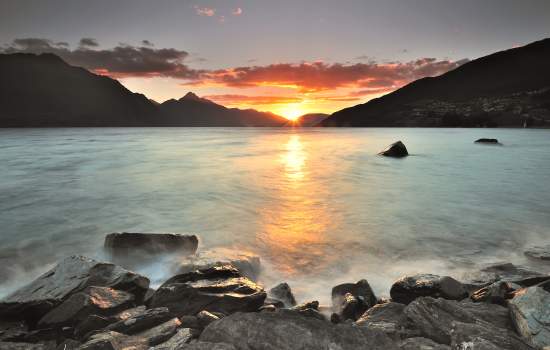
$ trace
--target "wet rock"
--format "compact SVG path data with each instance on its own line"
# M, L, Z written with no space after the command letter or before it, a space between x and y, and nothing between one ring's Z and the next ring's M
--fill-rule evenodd
M239 311L257 311L263 304L267 294L262 288L247 278L241 276L238 270L230 266L219 266L174 276L159 287L151 299L150 306L155 307L164 306L177 315L193 315L203 310L214 312L221 312L225 314L229 314Z
M451 347L447 345L437 343L428 338L416 337L412 337L401 341L399 345L401 350L451 350ZM463 348L465 350L468 348ZM459 349L461 348L456 348Z
M393 302L388 302L390 303L377 304L365 312L355 323L359 326L383 332L393 339L398 339L416 336L419 336L419 331L414 328L407 318L404 312L406 305Z
M72 295L92 286L108 287L118 290L126 291L134 295L136 300L140 300L148 288L149 282L147 278L116 265L110 263L100 262L81 256L73 256L63 260L55 267L27 285L17 290L0 301L0 317L20 319L24 319L31 324L36 322L49 311Z
M187 235L172 233L130 233L125 232L121 233L112 233L105 236L104 248L114 256L126 256L146 253L152 255L165 253L194 254L198 246L198 239L196 235Z
M538 285L520 290L516 292L514 298L509 301L510 316L517 332L528 342L539 348L550 346L550 281L546 281Z
M172 337L176 334L177 330L181 325L179 318L174 318L170 320L152 328L139 333L135 336L145 340L149 346L154 346L162 343L166 341Z
M0 342L0 350L49 350L49 346L42 344L21 343L19 342Z
M518 266L511 263L497 263L495 264L490 264L478 271L471 273L466 276L465 283L468 289L476 290L480 288L485 287L495 282L501 281L504 282L510 282L522 285L530 284L531 285L539 283L548 278L548 276L536 271L534 271L522 266Z
M338 285L332 288L331 295L332 300L333 308L336 312L340 312L345 298L346 294L349 293L358 299L365 308L365 310L371 308L377 303L377 299L374 293L367 280L363 279L355 283L346 283Z
M105 330L121 333L128 335L135 334L139 332L147 330L172 319L174 317L166 307L160 307L158 308L152 308L136 314L109 325Z
M473 323L453 322L451 330L451 349L498 350L532 350L533 348L524 343L514 332L508 329L500 328L485 322L477 323Z
M416 275L403 277L394 283L391 288L390 293L392 300L399 303L408 304L419 297L426 296L437 298L443 298L451 300L461 300L467 297L468 293L466 289L461 283L450 277L446 276L441 276L429 274L420 274Z
M258 310L261 312L273 312L277 310L277 309L278 308L271 304L265 304Z
M180 350L233 350L237 350L233 345L225 343L218 343L202 342L198 341L200 342L196 342L188 344L187 344L177 349Z
M351 320L355 321L369 308L362 300L348 292L344 297L340 310L342 320Z
M386 149L379 153L379 155L390 157L394 157L399 158L403 157L408 156L408 152L406 147L401 141L397 141L386 148Z
M200 341L230 343L240 350L265 350L270 349L286 350L295 349L308 350L329 349L349 350L353 349L386 350L398 349L396 345L383 333L360 327L356 327L350 324L333 324L313 318L304 317L291 310L283 309L268 313L236 313L211 324L204 330L200 337Z
M475 141L475 143L493 144L499 144L498 140L497 139L487 138L480 138Z
M197 318L200 325L203 328L207 326L211 323L215 321L220 319L221 318L207 311L203 310L197 314Z
M459 302L440 298L436 299L429 297L420 297L415 300L405 307L404 312L416 329L420 330L422 336L433 340L439 343L451 345L451 332L453 323L456 322L468 323L476 325L488 324L496 328L507 330L511 330L511 326L509 321L508 310L501 306L495 304L464 302Z
M147 340L139 337L129 336L120 333L109 331L93 335L87 342L86 342L79 347L78 350L146 350L149 348Z
M295 306L291 308L292 310L297 311L303 311L309 309L318 310L319 308L319 302L317 301L308 301L310 302L305 302Z
M296 301L290 287L287 283L281 283L276 286L272 288L268 291L268 296L283 303L285 307L292 307L296 305Z
M190 328L180 328L175 335L170 338L166 341L156 346L155 346L153 350L174 350L185 349L185 345L193 338Z
M242 276L246 277L255 282L260 274L261 266L260 256L254 254L245 252L222 248L215 248L206 251L202 251L196 254L182 259L179 265L176 269L176 274L183 274L198 270L202 270L218 266L232 266L238 270Z
M264 305L262 306L272 306L276 308L284 308L286 307L284 303L282 301L275 299L267 297L264 301Z
M111 315L129 307L134 302L134 297L132 294L106 287L100 287L92 286L81 292L72 295L66 300L42 317L37 325L42 328L53 327L60 327L69 325L73 325L84 320L90 315Z
M486 287L480 289L474 292L470 297L474 302L487 302L501 305L506 306L506 300L512 298L514 291L522 287L511 282L505 282L499 281L492 284Z
M524 253L527 257L539 260L550 261L550 244L546 244L548 245L531 246L527 248L524 252Z

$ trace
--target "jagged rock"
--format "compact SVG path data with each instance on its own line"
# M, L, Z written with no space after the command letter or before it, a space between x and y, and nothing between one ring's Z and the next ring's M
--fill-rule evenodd
M90 315L112 315L130 306L134 302L134 297L132 294L106 287L92 286L81 292L72 295L66 300L42 317L37 325L42 328L53 327L60 327L69 325L73 325L85 319Z
M52 269L25 286L12 293L0 301L0 317L23 319L32 324L56 306L74 294L82 291L88 287L93 286L110 287L117 290L126 291L134 295L139 302L148 288L149 282L147 278L116 265L110 263L100 262L81 256L73 256L65 259Z
M497 139L487 138L480 138L475 141L475 143L493 144L499 144L498 140Z
M512 321L518 333L531 344L539 348L550 346L550 281L546 281L536 286L530 287L517 291L513 299L509 300L509 308Z
M185 316L180 316L179 318L182 323L182 327L184 328L201 329L202 327L197 317L196 316L184 315Z
M177 348L177 350L237 350L233 345L225 343L217 343L203 342L199 341L199 342L190 343L185 345L180 348Z
M438 298L443 298L451 300L462 300L468 296L468 292L462 284L451 277L428 274L417 274L419 275L408 276L401 278L393 284L390 291L390 295L393 301L405 304L408 304L418 297L427 296Z
M367 280L363 279L355 283L346 283L338 285L332 288L331 295L332 300L333 308L336 312L340 312L345 298L345 294L349 293L358 299L364 306L365 310L371 308L377 303L377 299L374 293Z
M152 328L140 333L136 334L135 336L146 340L149 346L153 346L157 345L166 341L172 337L176 334L177 330L181 325L179 318L174 318L170 320Z
M547 245L531 246L527 248L524 252L524 254L528 257L535 259L540 260L550 261L550 244Z
M514 291L522 287L511 282L506 282L498 281L486 287L480 289L474 292L470 297L474 302L488 302L501 305L506 306L506 300L512 298Z
M357 325L371 329L382 331L393 339L398 339L415 336L419 335L419 331L413 328L404 313L406 305L393 302L388 302L390 303L377 304L365 312L356 322Z
M415 300L405 307L404 312L415 328L419 329L423 337L429 338L439 343L451 345L451 329L454 322L470 323L475 325L488 324L500 329L510 330L511 326L509 321L508 310L500 305L484 303L460 302L440 298L436 299L429 297L420 297Z
M268 306L272 306L276 308L284 308L286 307L284 303L282 301L275 299L267 297L264 301L264 305L261 307Z
M155 346L153 350L174 350L185 349L185 345L193 338L193 335L190 328L180 328L175 335L170 338L166 341L156 346Z
M273 304L265 304L258 310L261 312L273 312L277 310L277 306L276 308Z
M158 325L168 321L174 317L166 307L159 307L146 310L140 313L134 314L127 318L109 325L105 330L113 331L129 335L150 329Z
M301 304L295 306L291 308L292 310L297 311L303 311L309 309L318 310L319 308L319 302L317 301L311 301L309 302L305 302Z
M394 350L399 348L386 335L381 332L371 330L361 327L356 327L350 324L333 324L313 318L304 317L292 310L280 309L275 312L263 313L235 313L211 324L203 331L199 341L220 342L231 344L240 350L269 350L273 349L284 350L296 349L307 350L329 349L348 350L364 349L375 350Z
M198 239L196 235L187 235L172 233L130 233L125 232L121 233L112 233L105 236L104 248L114 256L126 256L146 253L151 254L169 253L188 254L194 254L198 246Z
M80 346L77 350L146 350L149 348L147 340L139 337L129 336L119 333L110 331L92 335L89 340Z
M296 305L296 301L290 287L287 283L280 283L268 291L268 296L283 303L285 307L292 307Z
M211 323L215 321L220 319L221 318L207 311L203 310L197 314L197 318L199 323L203 328L207 326Z
M43 344L22 343L16 342L0 342L0 350L48 350L49 347L47 345Z
M470 274L466 277L465 284L468 289L476 290L480 288L485 287L497 281L517 283L523 286L537 284L550 277L539 272L531 270L525 267L515 265L511 263L497 263L495 264L490 264L478 271Z
M508 329L500 328L485 322L473 323L453 322L451 326L451 349L498 350L532 350L532 348L526 344L512 331Z
M399 158L404 157L409 155L406 146L400 141L398 141L388 146L386 149L379 153L379 155L390 157L394 157Z
M56 350L74 350L78 349L79 346L80 348L81 343L75 340L71 339L66 339L60 343L57 347Z
M28 328L24 322L18 321L5 321L1 320L0 323L0 342L9 341L16 341L19 339L23 339L29 332Z
M136 307L125 310L122 311L115 315L114 317L116 321L125 320L143 314L146 310L146 306L142 305Z
M184 274L198 270L202 270L217 266L224 266L229 265L235 267L241 274L241 275L250 279L256 281L260 273L261 267L260 256L250 253L244 252L221 248L215 248L208 250L199 252L195 255L189 256L180 260L179 265L176 269L176 274Z
M451 347L447 345L437 343L427 338L417 337L413 337L401 341L399 345L401 350L451 350ZM468 348L463 348L465 350ZM457 348L461 350L463 349Z
M113 317L108 317L100 316L92 314L87 317L75 327L74 334L77 338L81 339L85 339L90 333L105 328L110 324L116 321Z
M348 292L344 297L340 310L342 320L351 320L355 321L369 308L362 300Z
M257 311L263 304L267 294L262 288L247 278L241 276L238 270L230 266L219 266L174 276L159 287L151 299L150 306L155 307L164 306L177 315L193 315L203 310L214 312L221 312L225 314L229 314L239 311Z

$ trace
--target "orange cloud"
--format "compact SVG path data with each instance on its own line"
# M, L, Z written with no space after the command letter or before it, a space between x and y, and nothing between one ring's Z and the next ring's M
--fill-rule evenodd
M261 96L251 95L227 94L220 94L216 95L208 95L204 97L217 103L231 105L265 105L278 104L299 103L303 99L295 96L288 96L266 95Z
M206 16L211 17L215 15L215 11L216 11L214 8L202 7L195 5L194 7L197 14L201 16Z

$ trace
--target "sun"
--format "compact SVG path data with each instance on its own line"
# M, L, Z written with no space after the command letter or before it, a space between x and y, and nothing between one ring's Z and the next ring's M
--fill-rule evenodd
M279 114L287 119L291 121L296 121L301 116L305 113L304 112L299 104L287 104L280 108L276 113Z

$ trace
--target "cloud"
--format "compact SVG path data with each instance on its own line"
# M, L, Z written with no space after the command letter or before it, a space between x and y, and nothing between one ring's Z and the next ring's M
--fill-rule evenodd
M243 105L259 105L278 104L282 104L297 103L302 102L302 98L295 96L286 96L268 95L264 96L250 95L228 94L220 94L216 95L209 95L204 97L220 104L236 105L234 104Z
M153 47L154 45L153 43L148 40L142 40L141 43L143 46Z
M238 16L242 14L243 12L242 8L238 7L232 10L232 15Z
M197 14L201 16L205 16L210 17L214 16L216 11L214 8L202 7L195 5L194 7Z
M23 39L16 39L4 49L4 53L24 52L37 54L46 52L56 54L70 64L83 67L100 74L107 75L115 78L136 77L169 77L183 79L198 79L202 71L191 69L182 62L190 55L185 51L171 48L157 49L147 46L135 46L121 44L113 48L100 50L93 47L98 46L95 40L88 38L83 38L76 49L70 49L66 43L37 38L25 38Z

